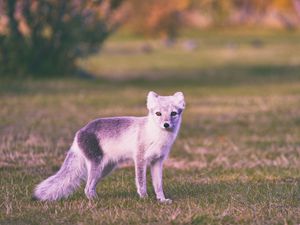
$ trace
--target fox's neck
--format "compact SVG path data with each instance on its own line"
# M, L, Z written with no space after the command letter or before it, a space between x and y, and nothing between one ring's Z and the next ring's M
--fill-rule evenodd
M145 135L143 140L146 148L147 150L147 154L154 154L167 156L176 138L180 125L181 120L179 122L173 130L169 130L163 129L155 122L151 116L147 116L149 117L146 117L145 130Z

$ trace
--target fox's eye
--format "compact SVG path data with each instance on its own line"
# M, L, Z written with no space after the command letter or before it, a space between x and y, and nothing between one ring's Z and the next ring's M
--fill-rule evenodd
M171 112L171 116L176 116L177 114L177 112L173 111Z
M162 115L161 112L157 112L155 113L157 116L161 116Z

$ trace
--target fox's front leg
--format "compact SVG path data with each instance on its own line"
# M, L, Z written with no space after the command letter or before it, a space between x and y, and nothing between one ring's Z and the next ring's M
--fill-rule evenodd
M159 159L151 163L151 167L152 183L156 194L156 198L161 202L166 203L172 203L172 200L170 199L166 199L163 190L162 177L163 163L163 159Z
M135 176L137 191L140 197L143 198L147 197L148 196L147 194L146 177L146 172L147 166L146 161L141 159L137 159L135 163Z

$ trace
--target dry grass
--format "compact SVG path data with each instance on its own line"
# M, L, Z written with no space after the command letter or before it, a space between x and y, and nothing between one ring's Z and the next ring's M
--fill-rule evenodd
M175 64L180 64L180 46L170 50L159 47L150 55L138 53L141 59L134 58L132 54L125 57L120 47L136 46L130 42L113 42L107 46L103 58L95 58L85 62L86 66L99 59L100 65L108 63L104 69L123 78L116 81L99 73L102 79L92 80L68 79L54 80L22 80L18 81L2 80L0 86L0 224L214 224L300 224L300 188L299 184L300 150L300 79L296 67L300 67L295 50L299 48L300 44L293 35L279 38L262 37L266 45L261 49L249 49L249 39L233 35L223 37L231 40L236 38L239 45L234 57L224 54L227 41L220 43L212 37L204 37L200 40L207 49L201 53L201 48L188 55L190 62L181 70L174 72ZM139 200L135 191L133 167L129 166L117 171L98 186L99 200L90 202L85 198L82 188L69 199L52 203L40 203L31 200L31 194L35 185L43 179L57 171L63 160L76 130L92 119L101 116L128 115L146 115L145 96L149 90L154 90L162 94L169 94L181 89L185 94L187 103L180 135L167 162L164 176L165 190L168 196L174 199L174 205L161 205L156 202L149 182L150 199ZM139 67L142 72L138 79L132 78L128 73L140 60L144 62ZM208 52L213 59L218 55L221 66L213 67L213 62L197 64L198 60L208 58ZM116 68L114 57L122 58L124 67ZM281 47L283 59L279 61L274 50ZM151 67L160 61L157 71ZM227 65L228 60L234 60L234 65ZM213 52L208 51L209 45L213 48ZM152 74L155 79L149 78L147 74ZM256 56L266 52L260 57Z

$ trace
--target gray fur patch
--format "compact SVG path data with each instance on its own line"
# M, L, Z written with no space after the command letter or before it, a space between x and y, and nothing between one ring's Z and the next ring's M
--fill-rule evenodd
M116 163L110 161L110 162L107 163L104 167L101 173L101 178L103 178L109 174L111 171L112 173L112 170L116 167Z
M159 161L164 160L165 157L163 156L155 156L157 155L153 156L150 160L150 164L153 165Z
M145 179L145 172L146 168L145 163L147 162L143 161L142 162L138 162L136 166L137 168L136 167L137 171L137 174L136 174L139 187L144 187L145 185L146 180Z
M78 145L86 157L92 161L99 163L101 160L103 156L103 152L99 144L99 142L95 134L85 131L79 131L77 135L77 139Z
M101 138L105 137L108 138L113 138L118 136L128 128L133 122L131 118L125 117L116 117L112 118L103 118L95 120L91 122L86 126L81 130L83 130L89 133L95 133L101 142Z
M126 130L132 123L132 119L127 117L117 117L113 118L102 118L94 120L89 123L78 132L77 137L78 144L81 149L86 157L92 161L99 163L104 155L103 151L101 147L101 139L108 138L115 138L121 135L121 133L126 131Z

